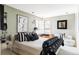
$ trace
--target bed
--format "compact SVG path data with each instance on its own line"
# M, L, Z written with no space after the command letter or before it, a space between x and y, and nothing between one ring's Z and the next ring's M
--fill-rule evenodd
M79 55L79 48L75 47L64 46L60 46L56 53L58 55Z
M22 42L16 41L14 42L12 47L12 51L18 54L25 55L40 55L40 53L42 49L42 45L45 40L47 40L47 38L45 38L39 37L39 39L34 41L26 41Z
M37 37L39 36L35 33L29 33L31 32L28 33L24 32L20 32L19 34L18 32L16 36L15 34L13 38L15 38L11 40L13 40L11 45L10 43L8 46L11 46L11 50L16 53L22 55L45 55L43 54L47 55L48 53L51 54L49 53L53 54L51 52L55 53L60 46L61 44L62 46L63 40L62 39L57 37L49 38L39 37L41 36ZM49 50L47 53L46 50ZM51 51L50 52L50 50L51 50Z

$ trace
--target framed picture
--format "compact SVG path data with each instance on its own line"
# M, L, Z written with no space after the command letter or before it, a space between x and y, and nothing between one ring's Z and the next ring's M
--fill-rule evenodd
M57 29L67 29L67 20L58 20L57 23Z
M17 14L17 32L27 32L27 24L28 18L25 16Z

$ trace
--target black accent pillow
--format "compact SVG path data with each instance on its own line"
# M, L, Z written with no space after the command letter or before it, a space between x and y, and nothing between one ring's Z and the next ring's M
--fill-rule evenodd
M32 33L33 39L34 40L40 39L39 38L38 36L37 33Z
M25 33L25 38L27 38L27 41L30 41L30 37L28 33L26 35Z
M34 37L30 31L29 35L30 41L34 41Z

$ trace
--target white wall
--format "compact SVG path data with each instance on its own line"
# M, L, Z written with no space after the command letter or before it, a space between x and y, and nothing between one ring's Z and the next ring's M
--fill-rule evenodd
M76 22L75 26L77 27L75 27L76 31L76 45L78 49L79 47L79 7L78 7L76 15Z
M14 8L10 7L6 5L4 5L4 11L7 12L7 19L8 29L7 30L8 34L15 34L17 31L16 26L17 28L17 22L16 15L18 14L28 17L28 22L27 26L28 26L27 30L29 31L33 31L33 29L35 25L35 24L32 23L33 20L35 20L35 18L40 20L41 18L35 16L28 13L24 12L20 10L18 10Z
M75 39L75 14L70 14L68 15L64 15L52 17L46 18L46 20L50 20L51 22L52 29L52 33L65 33L67 36L68 34L73 36L73 39ZM67 20L67 29L57 29L57 21L60 20Z

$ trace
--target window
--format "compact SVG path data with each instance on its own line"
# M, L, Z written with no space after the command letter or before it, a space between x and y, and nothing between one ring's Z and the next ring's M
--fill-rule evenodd
M49 20L45 20L45 34L49 34L50 32L51 27L50 29L51 24L50 26L50 21Z
M36 20L36 26L38 29L37 33L39 34L43 34L44 32L44 20Z
M49 34L50 32L50 21L46 20L36 20L36 26L38 29L37 33L40 34Z

